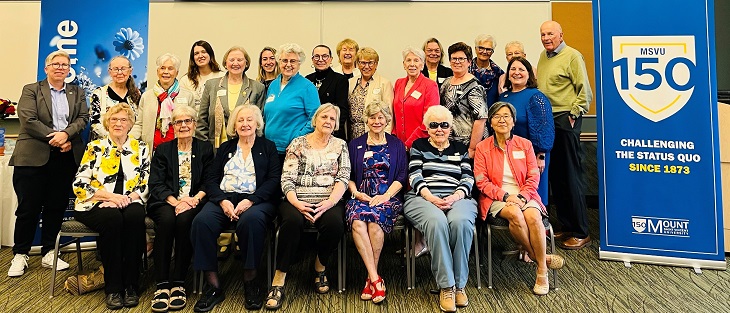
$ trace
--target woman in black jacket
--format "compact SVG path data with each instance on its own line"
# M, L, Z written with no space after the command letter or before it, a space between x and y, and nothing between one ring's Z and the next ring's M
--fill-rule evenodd
M184 282L192 255L192 247L190 239L190 229L194 218L202 208L206 195L204 188L206 179L210 179L210 169L213 159L213 149L210 143L193 138L196 127L196 110L188 106L178 106L172 113L172 122L176 139L162 144L157 148L152 159L149 183L150 191L147 213L155 222L154 263L157 288L152 303L152 311L163 312L182 309L186 304L186 296ZM170 276L170 266L174 243L175 264Z
M348 98L349 94L348 91L349 83L345 75L336 72L331 68L332 56L330 48L325 45L318 45L313 50L312 55L312 59L314 70L316 71L306 76L317 88L321 104L330 103L335 104L340 110L340 119L339 123L340 127L332 134L336 137L345 140L349 140L346 137L347 131L346 122L350 115L350 108Z
M261 308L264 299L261 290L264 282L253 282L263 253L267 231L277 212L276 205L280 195L281 166L275 144L262 136L263 120L260 109L253 105L244 104L235 108L230 116L227 126L227 132L230 140L220 145L211 169L212 177L206 187L209 200L193 222L191 236L195 253L194 260L194 270L204 272L208 287L195 306L195 312L206 312L225 299L218 276L217 246L216 241L222 230L235 226L236 232L244 266L244 284L245 308L249 310Z

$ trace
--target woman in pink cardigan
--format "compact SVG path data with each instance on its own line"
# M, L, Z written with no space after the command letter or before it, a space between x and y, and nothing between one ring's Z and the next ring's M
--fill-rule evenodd
M489 109L488 119L494 131L494 135L489 137L478 144L476 148L474 173L477 187L482 195L479 203L481 219L486 219L488 214L508 220L510 232L514 238L537 264L537 278L532 292L537 295L545 295L549 291L548 268L555 269L562 268L565 262L559 255L546 255L545 229L541 219L548 214L537 192L540 175L534 150L529 140L511 134L515 123L516 110L511 104L504 102L496 102Z

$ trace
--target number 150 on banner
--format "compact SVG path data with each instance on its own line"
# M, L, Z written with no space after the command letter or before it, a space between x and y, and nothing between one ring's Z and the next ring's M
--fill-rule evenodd
M662 121L680 111L690 99L694 90L695 83L692 74L695 69L696 64L694 36L612 36L614 82L618 92L627 106L640 115L654 122Z

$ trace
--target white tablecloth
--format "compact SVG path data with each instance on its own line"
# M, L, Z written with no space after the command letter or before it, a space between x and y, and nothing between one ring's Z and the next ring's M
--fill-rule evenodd
M3 246L13 246L13 236L15 220L16 220L15 213L17 205L17 198L15 194L12 181L13 171L13 167L7 165L11 156L6 154L6 155L0 157L0 244Z

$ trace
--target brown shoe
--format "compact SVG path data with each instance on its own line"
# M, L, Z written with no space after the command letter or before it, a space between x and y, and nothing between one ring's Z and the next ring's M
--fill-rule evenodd
M456 312L455 296L454 287L444 288L440 289L439 304L441 310L445 312Z
M559 231L554 233L554 239L557 240L561 241L570 237L571 233L569 232L565 232Z
M469 301L464 288L456 288L455 291L455 305L458 307L467 307L469 303Z
M591 241L591 239L589 235L588 237L584 238L571 237L564 241L560 243L559 242L559 247L565 249L574 250L578 250L590 245Z

